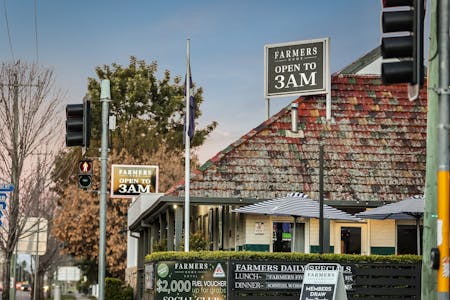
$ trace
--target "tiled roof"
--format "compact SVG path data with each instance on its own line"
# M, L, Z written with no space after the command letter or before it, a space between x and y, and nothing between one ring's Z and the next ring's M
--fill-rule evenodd
M191 175L190 193L191 197L253 198L266 199L284 196L290 192L302 192L317 200L319 195L319 144L324 143L324 188L326 197L330 200L390 201L399 200L412 195L423 193L425 172L426 120L426 88L421 90L420 99L412 102L407 99L406 85L382 85L380 78L375 76L337 75L332 78L332 105L333 123L325 124L325 96L300 97L293 102L298 102L298 116L299 131L296 135L290 132L291 124L290 105L261 124L209 160ZM184 183L182 182L166 193L175 196L184 196Z

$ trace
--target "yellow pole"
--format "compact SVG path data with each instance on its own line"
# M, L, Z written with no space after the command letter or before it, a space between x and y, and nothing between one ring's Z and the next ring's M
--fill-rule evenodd
M449 163L449 133L450 89L449 91L450 75L449 69L450 63L449 22L449 0L438 0L439 21L438 32L439 75L439 86L438 90L439 98L438 151L438 169L437 173L438 179L438 209L437 232L437 242L439 250L440 261L439 265L437 282L438 292L438 300L449 300L449 279L450 275L449 254L449 192L449 172L450 168Z
M449 194L450 172L447 170L438 170L438 222L437 226L438 240L438 245L440 256L440 264L438 272L438 295L448 295L450 286L449 275L450 270L449 267L449 225L450 213Z

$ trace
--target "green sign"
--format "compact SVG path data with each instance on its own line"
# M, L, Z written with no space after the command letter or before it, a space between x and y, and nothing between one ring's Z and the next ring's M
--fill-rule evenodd
M157 262L156 269L156 279L155 300L226 300L227 296L227 264L223 261L215 262L203 261L181 262L169 261Z

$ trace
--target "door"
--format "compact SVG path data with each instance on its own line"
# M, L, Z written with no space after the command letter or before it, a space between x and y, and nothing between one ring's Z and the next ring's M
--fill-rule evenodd
M293 223L287 222L273 222L273 252L291 252L292 250L292 241Z
M295 223L295 228L294 232L295 234L294 239L294 243L293 252L296 252L305 253L305 223Z
M361 254L361 228L359 227L341 227L341 253L344 254Z

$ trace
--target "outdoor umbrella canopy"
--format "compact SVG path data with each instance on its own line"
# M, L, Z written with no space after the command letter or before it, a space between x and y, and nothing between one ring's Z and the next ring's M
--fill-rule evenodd
M424 199L423 195L415 195L398 202L392 203L375 208L371 210L356 214L358 217L366 219L376 219L380 220L389 219L403 220L408 219L412 219L416 220L417 240L417 250L420 255L420 220L423 216L424 212Z
M253 214L288 216L311 218L319 218L320 212L320 202L310 199L306 194L301 194L297 196L290 196L273 199L242 207L233 210L233 212ZM361 219L345 212L324 204L324 218L334 220L344 220L357 222L361 221Z

